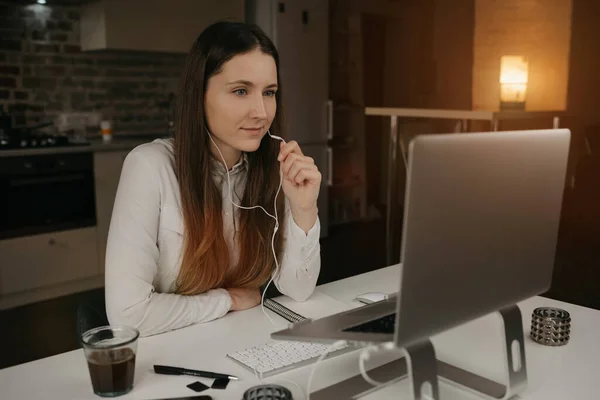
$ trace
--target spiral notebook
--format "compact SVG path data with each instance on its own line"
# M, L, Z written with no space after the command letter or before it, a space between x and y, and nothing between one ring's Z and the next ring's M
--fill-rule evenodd
M293 323L305 320L306 318L316 319L346 311L354 307L337 300L323 293L315 291L308 300L301 302L297 302L286 296L277 297L277 300L271 299L265 299L264 306L288 321Z
M301 321L306 319L306 317L296 313L288 308L279 303L272 299L265 299L264 304L265 307L279 315L288 321L293 323Z

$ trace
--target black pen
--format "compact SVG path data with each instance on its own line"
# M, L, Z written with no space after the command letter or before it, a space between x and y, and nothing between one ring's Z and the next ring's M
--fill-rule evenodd
M195 370L178 367L167 366L161 365L154 365L154 369L155 373L161 374L174 375L187 375L200 377L220 379L221 378L226 378L230 380L238 380L239 378L235 376L224 374L206 371Z

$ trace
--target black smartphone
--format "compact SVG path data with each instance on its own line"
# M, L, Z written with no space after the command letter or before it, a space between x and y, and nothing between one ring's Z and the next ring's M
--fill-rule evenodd
M159 400L212 400L212 397L208 395L197 395L193 396L179 397L174 398L158 399Z

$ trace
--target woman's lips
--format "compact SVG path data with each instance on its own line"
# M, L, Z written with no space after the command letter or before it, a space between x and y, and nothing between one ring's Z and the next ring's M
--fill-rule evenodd
M242 128L242 129L251 134L256 135L260 134L262 132L262 128Z

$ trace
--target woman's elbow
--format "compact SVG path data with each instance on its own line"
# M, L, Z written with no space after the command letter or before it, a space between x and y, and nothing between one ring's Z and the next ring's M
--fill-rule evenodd
M299 279L294 282L290 282L288 283L280 289L282 293L286 295L296 302L303 302L309 299L313 293L315 289L317 280L317 276L311 276L303 279Z
M140 309L137 307L130 308L114 305L110 305L107 302L106 311L108 321L111 326L127 326L135 328L140 332L140 336L145 336L149 333L143 323L143 317L145 313L145 309Z
M314 291L314 284L312 287L308 288L301 288L301 290L292 290L288 295L291 299L297 302L304 302L309 299L312 294Z

